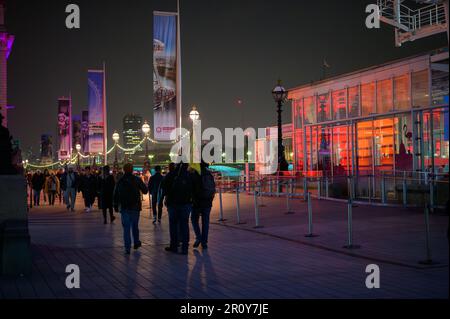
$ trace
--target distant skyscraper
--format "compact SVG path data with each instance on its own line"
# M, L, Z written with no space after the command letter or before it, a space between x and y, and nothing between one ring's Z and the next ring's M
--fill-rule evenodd
M5 22L5 15L6 7L5 0L0 0L0 112L4 117L3 121L3 125L7 127L7 59L11 51L12 45L13 45L14 37L7 33Z
M132 114L127 114L123 119L123 140L125 148L133 148L137 145L142 141L143 137L142 129L143 121L142 117L138 115ZM135 154L135 152L125 152L128 154ZM141 147L136 150L141 152L142 148Z

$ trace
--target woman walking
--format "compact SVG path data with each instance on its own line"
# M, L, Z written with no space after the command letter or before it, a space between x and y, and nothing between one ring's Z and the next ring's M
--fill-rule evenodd
M104 220L104 224L107 224L107 212L109 209L110 221L112 224L115 219L113 212L113 196L115 185L115 181L114 177L110 173L110 167L106 165L103 169L103 175L100 181L99 190L99 203L101 206L103 213Z

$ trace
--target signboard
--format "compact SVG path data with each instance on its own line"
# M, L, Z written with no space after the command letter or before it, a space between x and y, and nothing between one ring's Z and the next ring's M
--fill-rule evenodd
M58 159L63 160L70 159L72 147L71 142L72 142L71 133L71 100L67 98L60 98L58 101L58 132L59 142Z

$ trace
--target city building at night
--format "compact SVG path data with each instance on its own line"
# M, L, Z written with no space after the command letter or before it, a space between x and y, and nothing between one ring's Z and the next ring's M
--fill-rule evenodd
M444 178L448 179L449 165L448 79L448 48L425 54L391 62L294 88L289 91L289 98L292 103L294 154L294 162L295 170L307 174L317 174L328 178L331 184L338 181L345 184L341 176L355 176L356 197L374 199L381 198L381 189L385 187L389 198L396 199L400 196L398 186L404 176L426 183L429 173L434 173L437 179ZM414 201L416 197L410 195L408 200ZM386 181L382 176L390 177Z
M123 119L123 135L124 147L128 149L136 147L142 140L143 136L142 130L143 120L141 116L134 114L126 114ZM142 149L140 146L136 151L128 152L124 152L129 155L134 155L137 151L141 151Z

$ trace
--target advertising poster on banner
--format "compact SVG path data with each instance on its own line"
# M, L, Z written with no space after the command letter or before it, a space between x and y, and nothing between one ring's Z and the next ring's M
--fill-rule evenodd
M89 153L94 154L103 153L105 150L105 146L104 142L105 132L104 96L104 70L90 70L88 73L88 95L89 117Z
M156 13L154 14L153 65L153 74L154 80L153 84L154 104L154 139L161 141L170 141L171 132L177 128L177 18L176 14L166 13Z
M71 151L71 103L70 99L64 98L58 99L58 129L59 145L58 158L61 160L70 159Z
M81 116L79 115L73 115L72 118L72 145L74 149L78 143L79 144L81 145Z
M89 112L87 111L82 111L81 120L81 140L82 152L85 154L89 152L89 142L88 144L89 138Z

